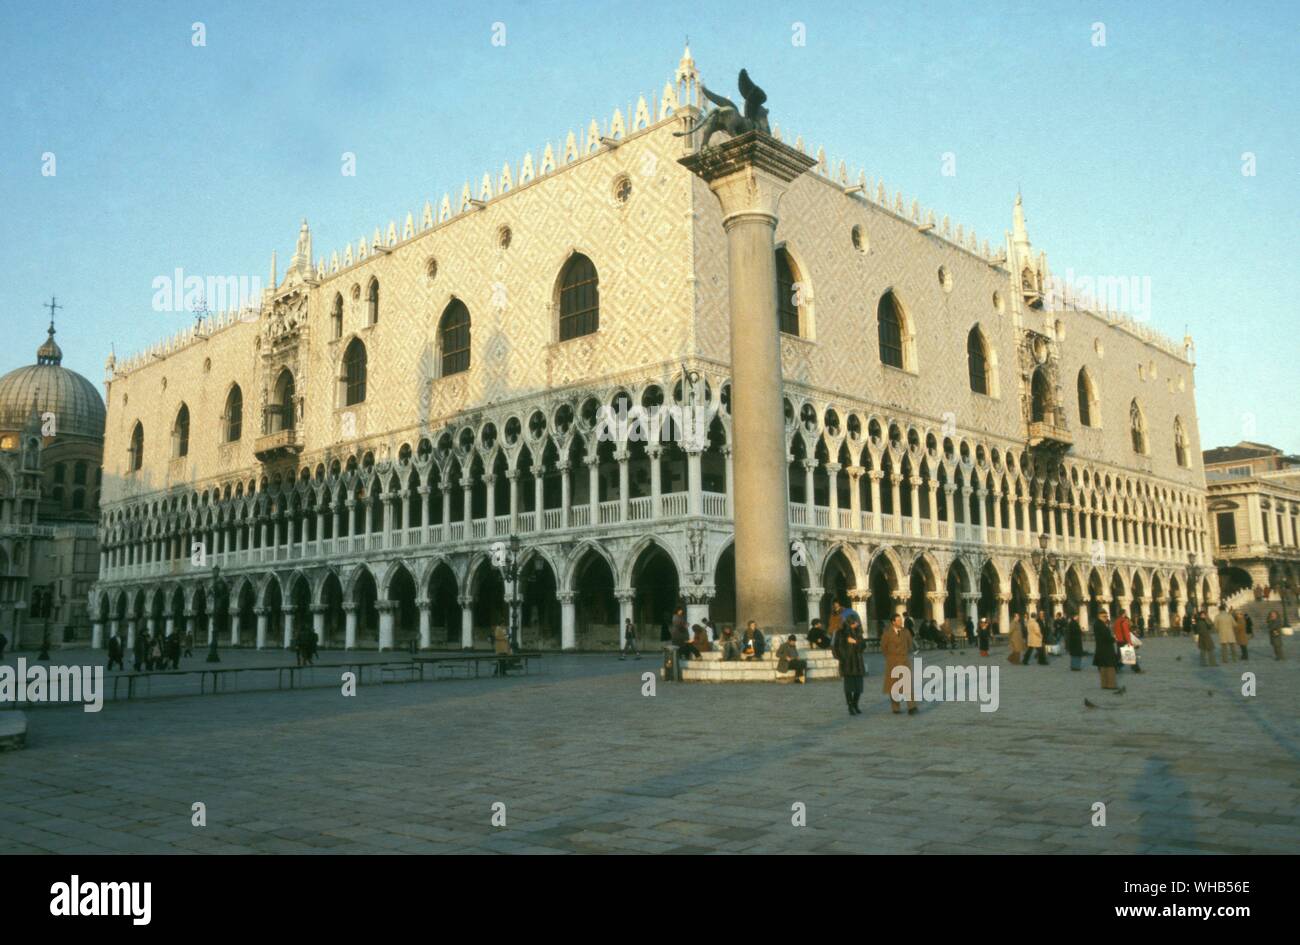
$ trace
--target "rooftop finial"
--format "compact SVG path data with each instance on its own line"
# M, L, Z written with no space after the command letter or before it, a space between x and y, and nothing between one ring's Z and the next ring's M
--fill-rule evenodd
M54 314L56 310L63 307L57 304L57 298L53 295L50 302L42 306L50 309L50 322L47 332L47 340L37 349L37 364L46 365L60 365L62 354L61 350L54 340L55 331Z

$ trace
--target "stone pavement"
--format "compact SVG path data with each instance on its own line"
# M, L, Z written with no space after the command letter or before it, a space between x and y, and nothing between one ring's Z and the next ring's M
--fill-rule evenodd
M156 699L107 705L98 715L63 707L31 710L27 749L0 754L0 852L1298 852L1300 843L1300 646L1279 664L1261 644L1246 663L1204 670L1186 639L1154 639L1143 649L1144 674L1121 673L1125 696L1100 692L1095 669L1072 673L1059 657L1048 667L1016 667L997 656L987 662L1000 668L1000 709L982 714L975 703L924 704L917 716L891 716L880 689L881 658L872 654L862 718L848 717L837 681L799 686L657 684L656 696L643 697L640 674L657 668L655 657L624 663L611 656L555 655L540 676L365 686L352 699L326 688ZM939 664L981 662L974 649L925 657ZM1244 670L1257 672L1258 696L1240 695ZM194 802L206 805L207 827L190 826ZM1095 802L1106 804L1107 827L1090 826ZM796 802L806 808L806 826L791 825ZM492 826L493 804L504 804L505 826Z

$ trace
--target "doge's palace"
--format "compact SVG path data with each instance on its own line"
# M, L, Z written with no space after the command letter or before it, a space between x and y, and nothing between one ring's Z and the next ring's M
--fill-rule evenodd
M665 86L338 249L316 255L306 220L284 272L275 261L259 308L219 313L135 356L108 363L100 574L89 604L98 629L192 630L228 645L287 646L296 630L313 627L327 647L487 647L516 599L523 647L614 649L626 619L653 641L679 602L693 621L737 622L732 495L747 470L732 461L728 260L720 207L707 185L678 162L702 146L694 127L707 106L689 49ZM1089 608L1123 609L1165 627L1193 601L1218 600L1209 559L1191 338L1175 344L1142 324L1060 291L1045 253L1031 244L1026 202L1008 190L1009 228L992 242L808 144L778 124L799 115L776 104L772 134L817 162L781 198L775 264L784 399L790 567L770 579L792 584L797 622L827 613L832 597L854 603L874 627L896 611L954 621L979 611L1007 628L1010 614L1032 608L1084 615ZM500 565L513 555L517 578Z

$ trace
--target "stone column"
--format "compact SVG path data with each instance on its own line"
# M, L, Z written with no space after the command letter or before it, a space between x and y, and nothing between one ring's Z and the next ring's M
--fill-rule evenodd
M570 591L562 591L557 593L557 598L561 605L561 616L562 650L572 650L576 648L576 620L575 593Z
M784 409L777 305L774 239L779 202L789 183L816 164L815 160L759 131L751 131L681 159L681 163L705 180L720 202L728 245L728 272L731 339L733 446L740 471L732 507L735 529L737 611L770 634L788 632L793 624L792 595L788 579L790 550Z
M809 627L813 619L820 619L821 615L821 603L826 590L822 587L813 587L811 586L804 589L808 616Z
M509 483L509 530L511 534L519 534L519 521L518 517L519 509L518 478L518 469L511 469L506 472ZM425 522L422 516L421 525Z
M419 611L419 649L424 650L430 649L432 645L431 638L431 610L432 602L427 599L417 599L416 603ZM512 475L511 479L513 492L514 479Z
M91 644L93 649L103 649L103 623L96 619L92 624L92 640Z
M871 530L878 533L882 530L880 481L884 474L878 469L868 470L868 476L870 481L872 524Z
M356 648L357 636L357 616L358 604L354 603L344 603L343 608L345 615L345 650L353 650Z
M861 530L861 517L860 480L864 470L859 466L850 466L847 470L850 487L850 504L851 528L856 531Z
M662 514L660 466L661 450L658 446L652 446L646 450L649 457L650 469L651 504L650 519L658 519Z
M1006 594L999 594L997 599L998 601L998 629L999 635L1005 635L1009 633L1010 627L1010 617L1009 606L1011 599L1010 595Z
M313 630L316 636L317 645L322 648L325 646L325 616L328 608L324 605L318 604L311 606L310 611L312 615Z
M627 522L630 516L630 451L625 448L616 451L614 455L618 463L619 479L619 522ZM597 513L592 521L593 526L599 523L599 517Z
M556 464L561 474L561 480L562 494L561 505L560 528L567 529L570 525L570 509L571 501L569 472L571 463L567 460L562 460Z
M709 615L709 603L712 597L699 588L686 590L686 616L688 627L692 627L696 624L702 624Z
M910 533L914 536L919 536L921 532L920 523L921 523L919 503L919 490L922 480L916 476L912 476L907 479L910 491Z
M379 636L378 647L380 651L391 650L394 646L394 615L398 605L397 601L381 600L376 605L379 612Z
M292 648L293 644L294 630L294 624L296 609L293 605L284 605L281 609L283 648L288 649Z
M256 648L259 650L265 649L266 645L268 625L269 609L264 607L257 607L254 612L257 618L256 641Z
M233 646L238 646L240 641L241 623L241 615L237 605L236 608L230 612L230 636L228 645Z
M472 596L462 595L457 598L461 609L461 641L462 649L473 649L473 629Z
M619 613L618 636L620 652L626 647L626 639L624 629L628 620L632 620L634 616L633 611L635 592L634 588L620 588L614 593L619 604ZM643 641L638 640L638 648L642 646Z

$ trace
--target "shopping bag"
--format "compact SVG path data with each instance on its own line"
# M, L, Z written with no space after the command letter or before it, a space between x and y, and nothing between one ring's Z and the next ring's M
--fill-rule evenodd
M1137 659L1135 647L1129 644L1120 647L1121 662L1125 665L1136 665Z

